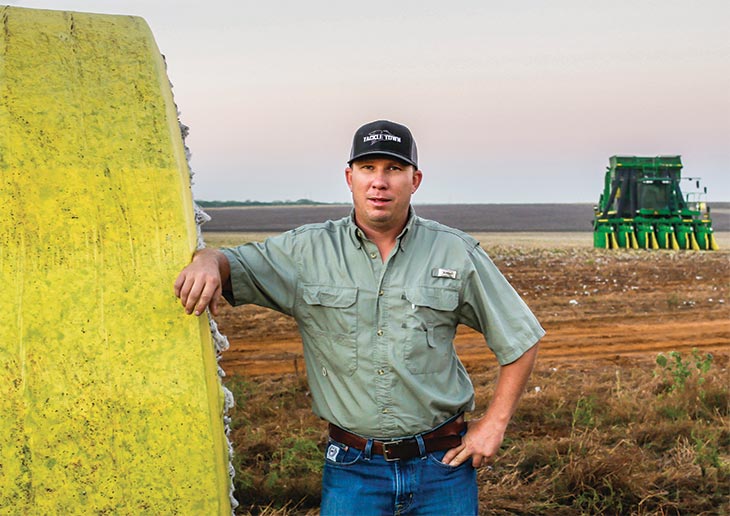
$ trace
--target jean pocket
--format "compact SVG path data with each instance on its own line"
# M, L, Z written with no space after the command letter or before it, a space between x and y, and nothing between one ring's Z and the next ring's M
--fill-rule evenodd
M433 463L438 466L447 470L458 470L462 468L468 467L472 467L472 461L471 456L464 462L457 466L452 466L447 464L443 462L443 458L447 451L439 451L431 453L427 455L429 461Z
M362 456L363 452L351 447L330 439L325 452L325 460L327 464L342 467L357 463Z

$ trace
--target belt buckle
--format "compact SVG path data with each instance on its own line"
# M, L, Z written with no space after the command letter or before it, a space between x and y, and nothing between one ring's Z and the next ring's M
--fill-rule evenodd
M398 458L389 458L389 447L400 444L404 441L402 440L386 441L382 443L383 451L383 456L387 462L401 460Z

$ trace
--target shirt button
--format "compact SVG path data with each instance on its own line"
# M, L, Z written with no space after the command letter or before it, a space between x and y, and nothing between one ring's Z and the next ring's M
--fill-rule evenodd
M386 372L382 369L380 369L376 372L380 375L384 375L385 373Z
M323 376L327 376L327 371L325 367L322 367L322 374Z
M378 293L378 296L382 296L384 295L384 291L382 290L381 289Z
M371 252L370 255L371 258L374 259L377 257L377 253L373 252Z
M380 330L377 330L376 334L378 335L376 336L382 336L384 333L382 329L378 329Z
M385 414L389 413L389 409L386 408L382 410L382 413Z

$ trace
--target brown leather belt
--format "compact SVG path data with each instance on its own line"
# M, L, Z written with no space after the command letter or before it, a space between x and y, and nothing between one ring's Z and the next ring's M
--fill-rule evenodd
M450 421L428 432L421 434L423 440L426 453L445 450L457 447L461 444L461 433L467 428L462 414ZM376 454L383 455L386 460L390 461L413 458L421 456L418 442L415 436L401 439L387 440L373 440L371 451ZM330 422L329 427L329 435L333 440L361 451L365 450L368 439L359 435L350 432Z

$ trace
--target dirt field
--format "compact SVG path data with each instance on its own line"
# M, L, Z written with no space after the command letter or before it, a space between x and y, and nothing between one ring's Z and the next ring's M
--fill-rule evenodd
M593 203L574 203L570 204L466 204L414 205L417 215L469 232L583 232L590 235L593 218ZM213 218L205 225L206 231L233 231L242 232L265 231L283 231L304 224L343 217L349 214L351 205L340 205L290 206L259 206L220 208L206 208L206 212ZM714 202L711 205L714 231L730 231L730 203Z
M590 368L589 362L618 362L629 356L653 357L660 352L695 349L727 353L730 349L730 250L730 234L717 233L722 252L656 251L610 251L591 248L591 233L499 234L475 234L489 254L536 314L548 332L541 345L541 360L580 362ZM226 305L217 319L220 329L229 339L231 347L222 357L222 366L229 373L249 376L303 371L301 340L292 319L255 306L232 308ZM481 336L468 328L460 327L456 340L458 354L469 369L495 362ZM260 238L264 235L214 233L205 237L209 245L216 246Z

